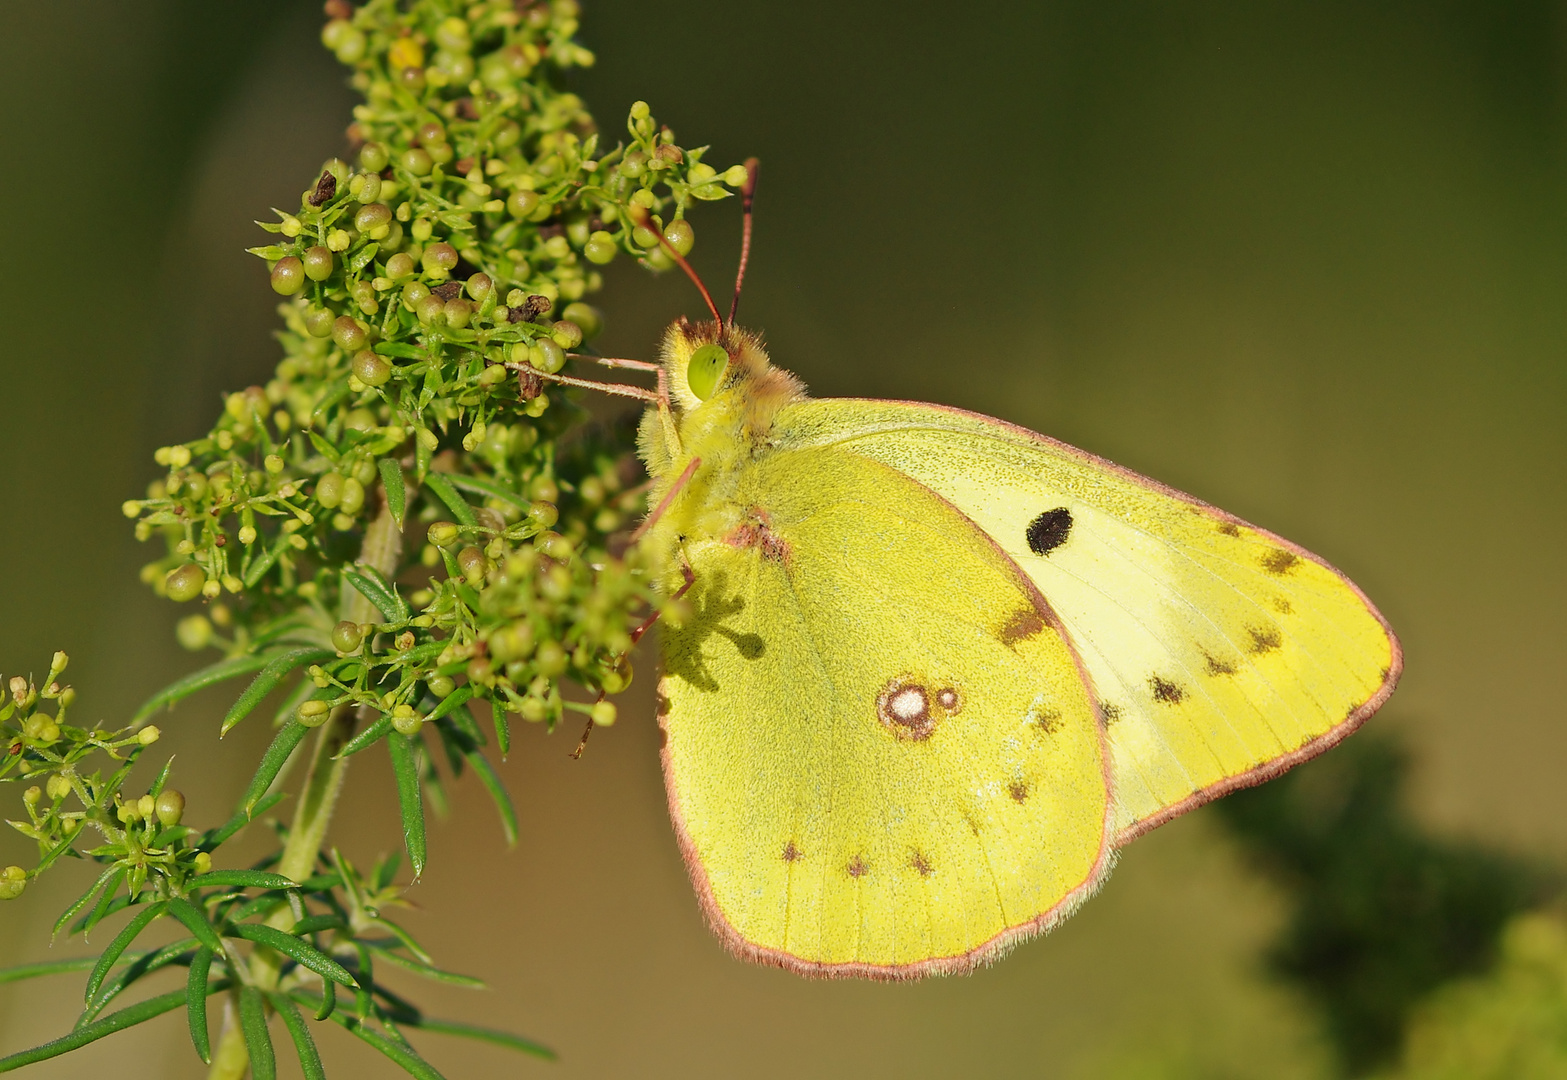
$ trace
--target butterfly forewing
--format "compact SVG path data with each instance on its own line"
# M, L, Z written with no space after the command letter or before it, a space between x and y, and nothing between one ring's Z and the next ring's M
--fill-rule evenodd
M959 410L912 403L829 399L801 402L779 420L780 447L832 446L882 463L932 488L968 516L1026 572L1057 613L1091 678L1103 714L1115 774L1117 832L1123 840L1215 794L1265 777L1328 746L1376 709L1391 691L1401 664L1397 641L1365 596L1334 569L1295 546L1168 488L1031 432Z
M1062 917L1090 891L1108 864L1111 799L1106 751L1088 685L1066 639L1028 576L961 513L925 487L868 458L828 448L769 455L747 474L739 505L751 507L743 523L721 536L687 537L693 617L664 632L664 761L677 831L711 919L734 948L752 957L818 973L900 977L967 968L1008 942Z

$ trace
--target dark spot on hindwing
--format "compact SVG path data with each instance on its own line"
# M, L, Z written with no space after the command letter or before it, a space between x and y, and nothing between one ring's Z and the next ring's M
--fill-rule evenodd
M1173 704L1178 703L1184 699L1186 693L1178 685L1154 674L1149 679L1149 684L1154 700L1166 704Z
M1033 710L1030 717L1031 723L1045 734L1053 734L1062 729L1062 715L1059 709L1047 706L1040 706Z
M1067 540L1073 524L1072 516L1069 510L1063 506L1040 513L1028 526L1025 535L1029 549L1036 555L1044 556L1062 546Z
M1014 613L1002 627L998 636L1003 644L1010 646L1033 637L1040 633L1045 627L1044 621L1038 610L1031 606Z
M1280 549L1273 549L1261 558L1260 565L1266 572L1278 576L1282 576L1288 573L1300 562L1300 557L1291 552Z
M1211 676L1227 676L1235 674L1237 668L1231 663L1204 652L1206 673Z
M1115 704L1107 702L1099 702L1099 710L1102 721L1106 726L1113 724L1120 719L1122 712L1122 708Z
M1254 655L1260 655L1278 649L1282 643L1282 635L1276 627L1248 627L1248 633L1251 640L1247 650Z
M857 879L864 876L868 873L868 867L863 858L858 855L851 857L845 867L845 872L852 878Z
M1217 526L1217 531L1224 535L1234 537L1240 536L1240 528L1236 523L1226 520L1221 520Z
M1030 788L1028 784L1020 779L1009 784L1007 789L1008 793L1013 800L1020 804L1026 800L1030 792Z
M803 854L792 840L785 845L781 855L783 861L791 863L799 860L803 858Z
M925 855L916 848L911 854L909 864L917 872L923 877L928 877L934 873L934 867Z

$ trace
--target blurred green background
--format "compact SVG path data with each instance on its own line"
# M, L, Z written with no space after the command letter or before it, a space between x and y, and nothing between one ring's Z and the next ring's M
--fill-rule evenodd
M992 6L882 0L714 5L685 0L589 0L583 36L600 63L576 82L609 133L636 97L720 165L756 153L763 161L754 260L741 315L816 392L936 400L1008 418L1126 464L1301 542L1345 570L1373 597L1405 641L1404 684L1371 726L1385 741L1347 761L1428 849L1454 852L1503 915L1521 904L1520 868L1567 864L1563 650L1567 637L1567 4L1538 0L1402 3L1021 3ZM410 924L446 967L482 975L492 991L425 994L435 1010L526 1032L560 1050L555 1066L431 1038L422 1047L449 1075L1325 1077L1333 1072L1334 1032L1303 980L1279 975L1302 884L1243 806L1201 810L1130 846L1104 892L1060 930L972 977L896 986L814 982L731 960L704 927L669 830L657 765L650 654L622 723L569 762L574 733L526 732L505 770L524 824L521 845L508 852L482 795L463 783L450 821L438 825ZM263 381L277 356L254 219L294 202L323 159L342 151L351 95L316 37L321 15L312 2L0 3L0 671L41 670L64 647L86 712L115 719L195 662L172 644L174 611L136 583L141 552L118 508L153 477L152 448L205 431L223 390ZM195 700L162 724L198 826L223 818L268 733L259 725L215 744L218 699ZM651 357L662 324L697 307L689 285L617 263L605 294L607 351ZM43 1077L202 1075L174 1016L32 1070ZM67 866L0 910L0 964L84 951L76 941L48 948L48 925L87 879ZM0 988L0 1053L65 1031L81 986L67 977ZM360 863L398 844L390 777L381 762L352 775L336 839ZM698 214L695 264L720 282L732 274L739 212L732 202ZM329 1068L391 1076L392 1067L335 1029L321 1033ZM32 861L20 837L0 836L0 863Z

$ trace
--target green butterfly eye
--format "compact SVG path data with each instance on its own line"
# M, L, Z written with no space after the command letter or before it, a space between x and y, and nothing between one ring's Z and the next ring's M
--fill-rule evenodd
M708 344L700 347L691 356L686 370L687 381L692 393L700 400L706 401L717 389L729 363L729 355L723 347L717 344Z

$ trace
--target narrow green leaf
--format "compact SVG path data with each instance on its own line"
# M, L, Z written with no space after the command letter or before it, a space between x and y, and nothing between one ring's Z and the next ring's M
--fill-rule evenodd
M356 754L374 744L391 733L393 729L390 718L382 715L370 725L358 733L343 746L336 756L340 758Z
M475 689L472 684L464 684L454 690L439 702L426 718L431 721L438 720L449 714L454 714L453 719L463 731L477 738L478 730L467 710L459 708L474 696Z
M149 794L155 799L161 794L167 782L172 766L174 759L172 755L165 763L154 783L149 790Z
M97 963L97 956L89 956L70 959L14 966L0 970L0 984L25 980L30 978L90 969Z
M347 262L347 270L350 275L356 275L373 260L379 249L379 243L370 243L351 256Z
M160 901L148 905L138 912L105 949L88 978L84 995L84 1001L90 1002L119 957L149 924L163 913L167 903Z
M138 725L166 706L170 706L199 691L227 680L259 670L268 664L268 657L247 654L222 661L199 670L164 688L147 700L130 719L130 726Z
M98 902L88 914L77 920L72 929L73 933L89 933L102 921L131 905L133 898L129 894L117 895L114 890L105 890Z
M318 1021L323 1021L329 1018L335 1010L336 1000L336 983L330 980L322 980L323 993L319 1004L314 1014L314 1018Z
M268 890L297 888L299 884L284 876L272 872L244 869L212 871L189 879L188 886L192 888L202 888L220 886L230 886L244 888L255 888Z
M325 1080L324 1067L307 1025L293 1002L285 995L273 992L266 995L288 1029L295 1046L305 1080Z
M321 435L313 431L308 431L308 436L315 448L335 465L340 459L341 453L332 443Z
M426 842L424 818L414 739L406 736L394 735L388 741L401 811L405 844L416 880L422 873L426 856Z
M192 1042L199 1057L204 1063L211 1064L211 1055L207 1012L205 1004L210 967L213 959L213 951L207 948L197 949L189 969L185 997L187 1008L187 1021Z
M343 568L342 577L356 589L378 609L389 622L403 622L409 618L410 612L406 603L396 592L395 587L388 583L375 569L357 563L353 568Z
M264 1000L260 990L253 986L241 986L239 994L239 1011L242 1030L249 1057L252 1080L276 1080L275 1055L268 1028Z
M386 495L387 506L398 528L402 528L406 502L406 494L403 475L399 463L391 458L382 458L377 462Z
M380 355L403 359L421 360L426 358L426 353L420 348L407 344L395 342L381 342L374 346L373 351Z
M188 900L181 897L175 897L166 902L168 913L180 921L204 948L214 952L223 951L221 939L202 911Z
M347 929L347 924L341 916L334 914L319 914L306 917L297 921L289 931L293 935L301 937L307 934L316 933L326 930Z
M110 1034L138 1024L179 1007L186 1001L186 991L176 990L147 1000L111 1014L52 1042L0 1059L0 1072L10 1071L73 1051ZM208 989L209 995L227 989L231 983L225 979L212 984Z
M335 658L335 651L318 647L299 647L280 653L270 655L264 668L229 709L222 722L219 736L224 735L249 714L292 671L304 665Z
M503 761L509 756L510 736L510 728L509 721L505 708L492 707L492 722L495 730L497 747Z
M258 816L264 813L285 797L285 793L280 791L264 797L246 812L242 807L229 821L206 836L198 846L202 850L209 852L224 843Z
M377 950L381 958L409 971L444 984L473 989L486 989L486 983L479 978L445 970L387 950Z
M442 475L453 487L509 502L525 510L533 503L527 496L511 490L496 482L463 474L450 473Z
M188 959L197 943L193 938L185 938L150 952L138 954L125 954L120 958L127 962L111 975L87 1004L76 1026L81 1027L92 1021L117 995L145 976L170 964Z
M359 986L352 974L338 962L306 941L278 929L261 924L241 924L230 928L230 934L270 948L293 959L302 966L320 975L349 987Z
M260 802L293 753L311 730L295 718L289 720L278 732L264 755L241 801L238 813L253 819L256 812L255 808Z
M540 1057L549 1060L557 1060L557 1055L552 1049L526 1038L510 1033L457 1022L422 1018L406 1022L407 1026L421 1030L483 1041Z
M446 1080L443 1076L420 1056L405 1045L371 1029L360 1019L337 1010L331 1013L330 1019L389 1058L406 1072L420 1080ZM301 991L295 991L289 995L304 1006L315 1008L319 1005L318 999Z
M507 845L515 847L518 837L518 823L514 806L503 783L487 758L477 749L465 755L467 759L494 802L502 825Z
M259 558L253 559L245 569L242 576L246 588L254 588L290 546L290 534L281 532Z
M425 485L440 498L462 525L473 526L477 524L473 510L453 486L448 474L432 472L425 477Z
M116 865L105 870L88 890L67 908L57 920L51 934L56 935L74 918L91 903L98 892L113 881L110 891L118 888L118 881L125 873L124 868Z

